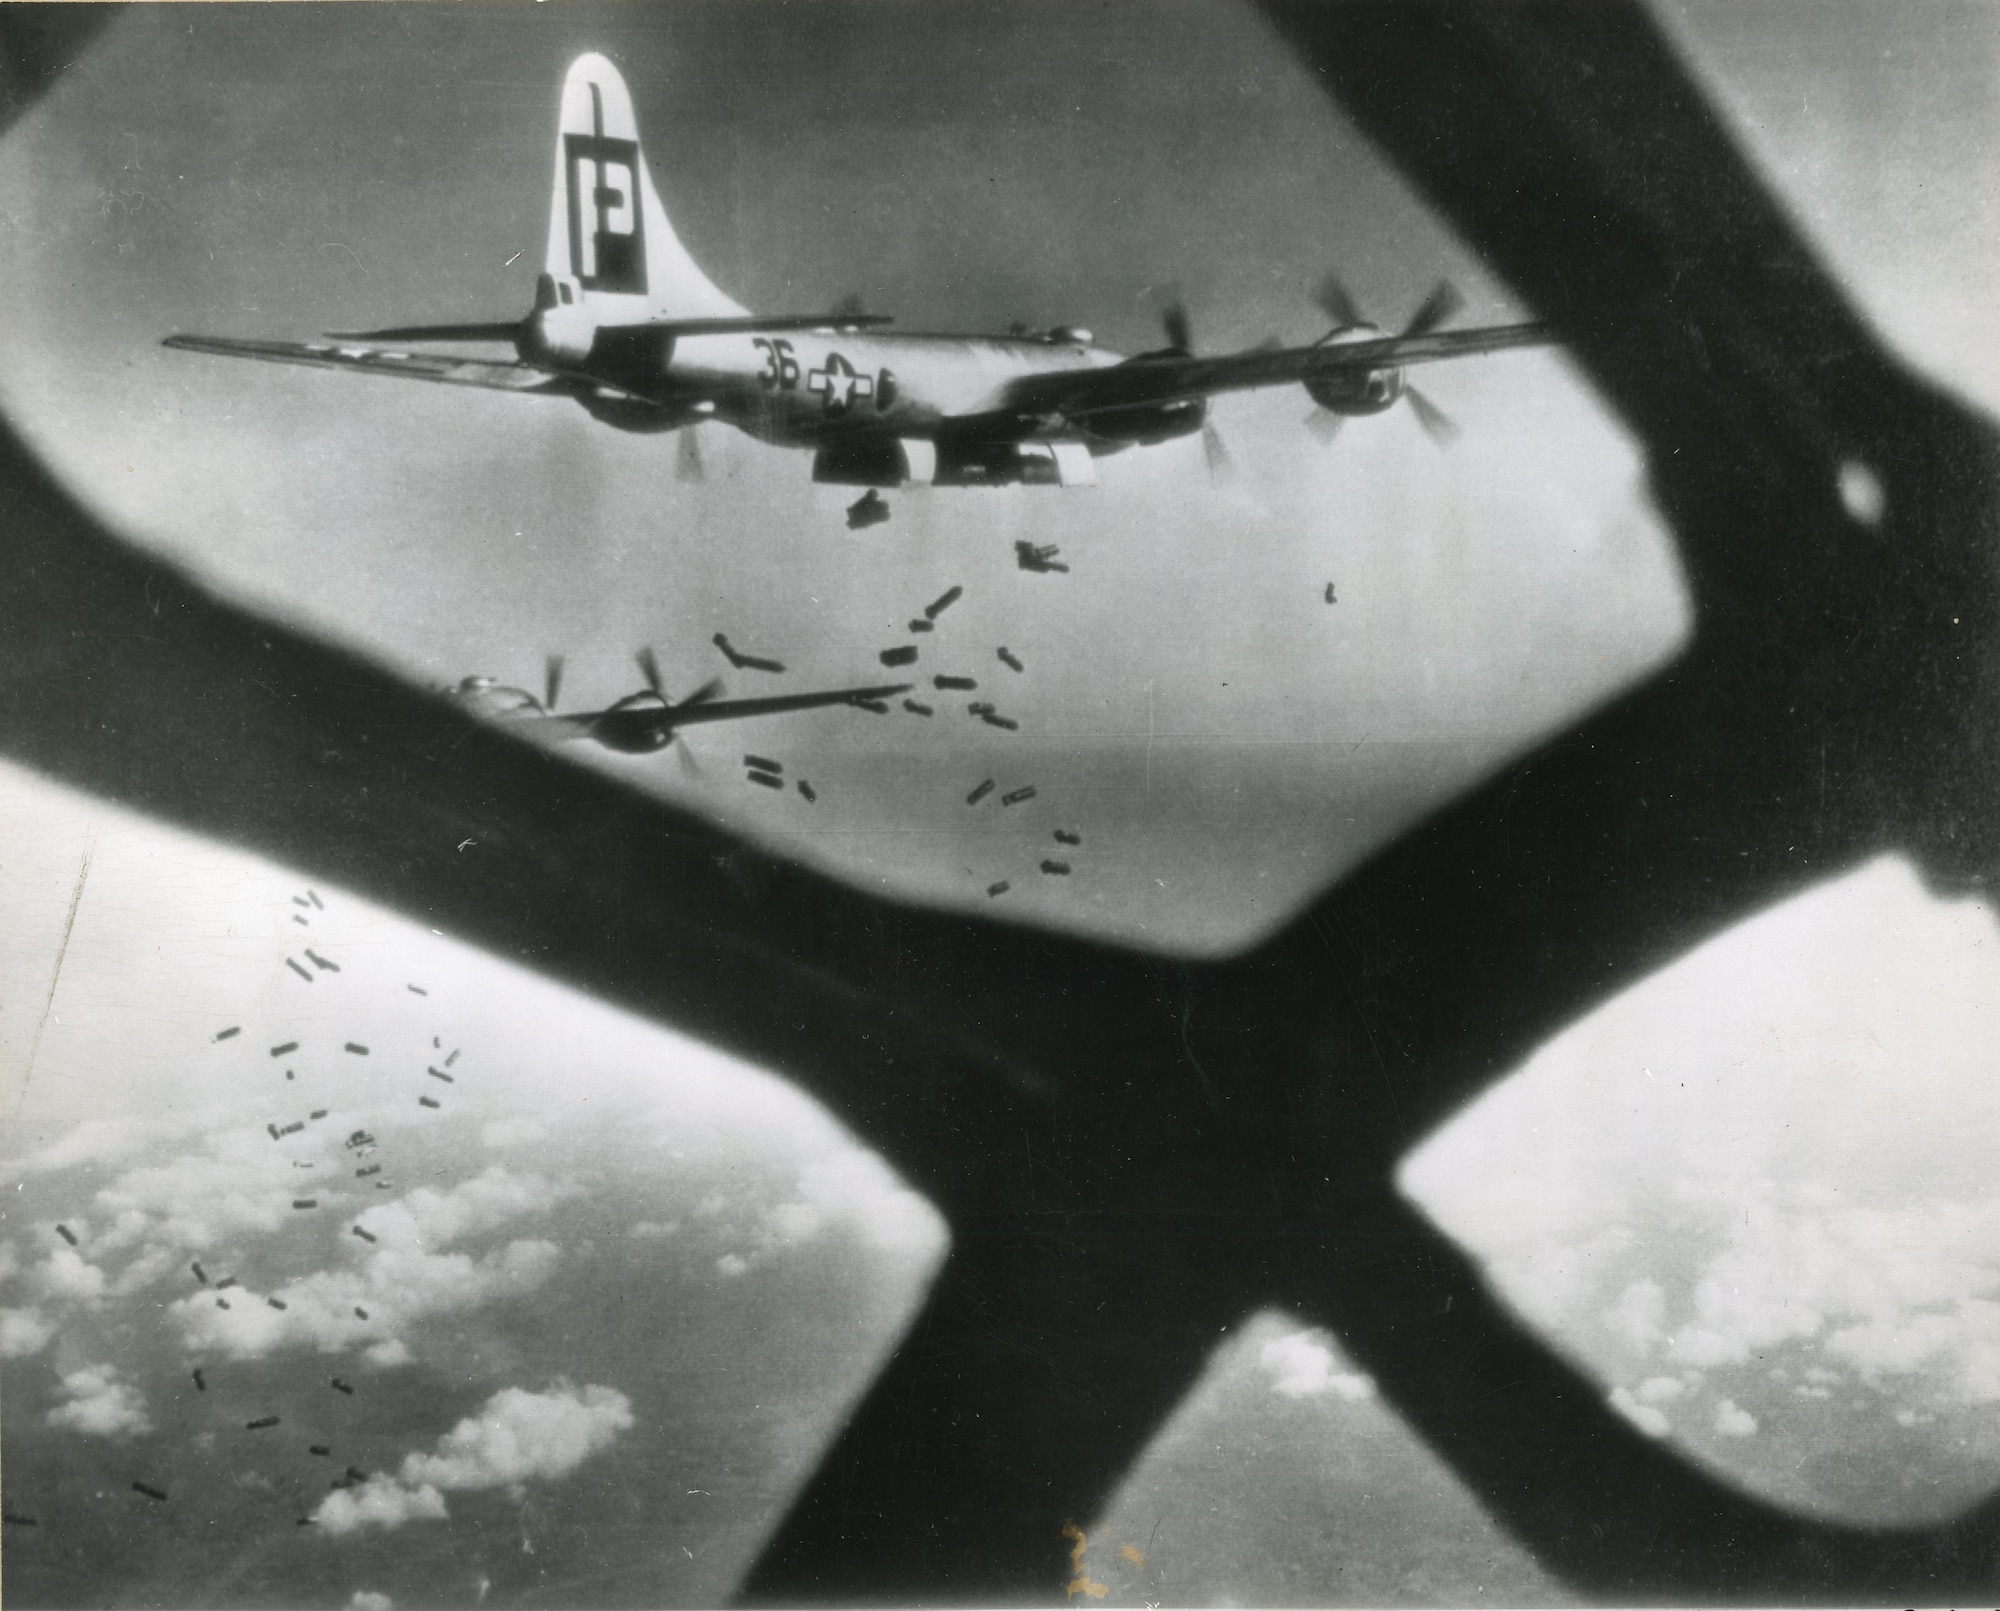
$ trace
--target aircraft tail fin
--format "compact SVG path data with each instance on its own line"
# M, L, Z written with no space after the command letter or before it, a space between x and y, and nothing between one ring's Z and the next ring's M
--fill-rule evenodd
M692 260L672 228L645 163L630 94L619 72L603 55L588 52L571 63L564 81L555 147L554 178L542 296L606 305L607 322L736 317L747 311L720 291Z

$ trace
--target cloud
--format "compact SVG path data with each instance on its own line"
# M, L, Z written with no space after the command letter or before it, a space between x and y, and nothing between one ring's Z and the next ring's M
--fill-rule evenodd
M31 1356L41 1351L56 1334L58 1327L37 1308L0 1309L0 1359L11 1359Z
M291 1164L296 1157L327 1153L332 1132L306 1132L288 1150L274 1147L265 1133L231 1128L207 1137L204 1150L125 1172L95 1195L110 1224L93 1248L101 1253L145 1244L160 1245L183 1252L201 1252L238 1239L272 1235L287 1223L297 1180Z
M560 1249L549 1241L523 1239L476 1259L464 1253L432 1254L411 1246L382 1246L368 1252L356 1268L317 1271L272 1293L288 1306L282 1312L269 1307L262 1294L246 1287L226 1311L209 1292L194 1294L171 1305L167 1311L188 1351L244 1359L261 1358L285 1349L309 1349L328 1354L364 1347L378 1365L407 1361L407 1347L391 1347L412 1324L432 1316L465 1312L532 1292L549 1280L560 1261Z
M1658 1376L1642 1381L1635 1395L1642 1403L1657 1404L1670 1402L1679 1397L1686 1391L1686 1384L1678 1377Z
M481 1129L481 1143L489 1149L498 1150L540 1141L549 1134L549 1125L544 1119L532 1117L510 1117L487 1122Z
M538 1175L514 1175L498 1164L444 1192L422 1187L395 1201L374 1207L360 1215L358 1222L386 1247L441 1249L469 1237L490 1232L524 1216L540 1213L580 1192L579 1186L555 1184Z
M1965 1404L2000 1403L2000 1304L1988 1299L1966 1297L1947 1308L1905 1317L1879 1317L1832 1332L1824 1345L1828 1354L1849 1362L1865 1380L1874 1385L1886 1377L1926 1371L1942 1379L1948 1393Z
M1621 1386L1614 1389L1608 1399L1609 1403L1644 1433L1653 1437L1664 1437L1671 1431L1671 1424L1664 1412L1652 1405L1643 1403L1627 1388Z
M589 1385L579 1391L564 1385L541 1395L512 1387L495 1394L475 1417L467 1417L439 1441L435 1454L407 1456L398 1477L405 1485L430 1484L447 1491L493 1488L561 1477L606 1448L635 1423L627 1397L613 1388Z
M73 1249L65 1246L55 1250L32 1271L32 1280L43 1295L49 1299L85 1304L93 1303L104 1295L108 1282L105 1272L98 1266L84 1259Z
M1373 1396L1376 1385L1366 1374L1336 1371L1333 1351L1311 1331L1300 1331L1266 1342L1260 1350L1260 1363L1273 1374L1272 1391L1279 1396L1292 1399L1316 1398L1334 1395L1348 1402L1360 1402Z
M614 1388L592 1385L579 1390L560 1383L544 1394L511 1387L493 1395L475 1416L468 1417L438 1440L434 1452L407 1454L396 1476L377 1476L354 1488L329 1493L313 1516L326 1532L339 1537L372 1527L392 1529L414 1520L446 1519L444 1492L519 1487L530 1481L555 1481L611 1446L634 1422L628 1399Z
M356 1590L347 1604L347 1611L394 1611L394 1603L390 1596L379 1592Z
M1718 1404L1713 1426L1718 1435L1735 1438L1746 1438L1756 1434L1759 1424L1751 1414L1737 1406L1732 1400L1725 1398Z
M518 1239L482 1255L442 1251L452 1244L493 1231L575 1196L580 1188L494 1166L448 1190L421 1188L393 1202L373 1206L353 1221L372 1237L344 1240L341 1247L355 1261L347 1267L318 1270L265 1293L248 1285L224 1309L213 1292L195 1292L173 1303L167 1311L188 1350L242 1360L294 1349L331 1353L359 1349L378 1369L403 1365L413 1357L404 1334L410 1326L431 1316L466 1312L535 1291L548 1280L561 1260L560 1247L544 1239ZM263 1301L269 1295L286 1305L281 1311Z
M751 1247L717 1262L722 1274L735 1276L790 1249L809 1244L835 1231L858 1238L867 1246L884 1254L914 1256L933 1251L946 1237L941 1219L925 1198L908 1188L876 1154L857 1147L802 1169L792 1198L765 1209L755 1229ZM725 1200L712 1196L695 1207L698 1218L721 1212Z
M1658 1282L1650 1279L1631 1281L1624 1289L1616 1305L1604 1316L1607 1327L1630 1346L1641 1351L1648 1349L1663 1336L1663 1327L1666 1310L1666 1293Z
M734 1279L743 1276L751 1267L750 1260L736 1253L726 1253L716 1260L716 1268L718 1273L726 1278Z
M681 1227L678 1220L662 1222L643 1220L632 1225L629 1232L631 1237L642 1240L653 1240L670 1238L678 1234Z
M122 1117L88 1119L53 1144L32 1155L18 1166L23 1175L41 1175L89 1164L116 1163L155 1143L167 1130L160 1124Z
M328 1535L340 1537L370 1528L393 1529L415 1520L444 1520L448 1515L443 1497L434 1487L406 1488L392 1478L378 1475L353 1488L329 1492L312 1515L314 1522Z
M2000 1193L1972 1199L1938 1199L1891 1208L1843 1207L1839 1195L1815 1184L1689 1179L1676 1190L1677 1237L1694 1252L1673 1288L1649 1276L1628 1280L1596 1318L1626 1362L1658 1360L1694 1373L1741 1367L1803 1342L1877 1388L1893 1381L1957 1404L2000 1404ZM1842 1375L1821 1365L1808 1368L1798 1396L1821 1400ZM1559 1331L1573 1331L1581 1316L1540 1317ZM1637 1401L1665 1402L1641 1387ZM1663 1238L1659 1257L1676 1252Z
M67 1400L46 1415L48 1424L87 1436L114 1438L150 1432L151 1421L142 1395L134 1388L118 1380L115 1368L108 1365L84 1367L61 1378L61 1390Z

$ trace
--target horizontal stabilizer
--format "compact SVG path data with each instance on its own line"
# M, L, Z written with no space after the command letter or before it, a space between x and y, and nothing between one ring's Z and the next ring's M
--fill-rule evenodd
M524 393L577 397L617 395L612 388L555 375L528 365L423 354L346 344L281 342L176 334L162 341L165 347L216 355L323 368L355 370L389 377Z
M525 321L518 320L461 324L415 325L356 332L346 331L324 332L329 339L360 341L514 341L520 334Z
M850 329L880 326L894 322L890 315L855 313L829 313L824 314L780 315L651 320L642 324L601 326L599 330L630 329L653 331L676 337L721 334L751 334L769 331L809 330L827 328Z

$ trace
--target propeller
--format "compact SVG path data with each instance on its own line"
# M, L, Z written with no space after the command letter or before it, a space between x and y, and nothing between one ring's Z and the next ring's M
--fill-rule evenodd
M706 479L705 464L695 426L685 426L679 432L676 467L676 480L685 483L703 483Z
M1179 286L1174 284L1165 287L1166 299L1161 308L1162 328L1169 352L1179 355L1192 355L1193 347L1192 321ZM1233 477L1235 467L1223 437L1212 420L1205 419L1200 432L1206 467L1211 481L1223 481Z
M1427 334L1457 313L1463 307L1463 298L1450 282L1441 280L1411 318L1402 333L1405 338Z
M1331 444L1340 433L1344 422L1344 416L1329 409L1316 405L1304 418L1303 423L1325 444Z
M1313 300L1333 325L1316 345L1321 345L1350 330L1374 328L1357 301L1337 274L1329 272L1315 291ZM1399 334L1402 339L1429 334L1455 316L1463 306L1463 297L1449 280L1440 280L1413 314ZM1440 448L1450 447L1461 434L1460 428L1446 412L1415 387L1406 383L1403 391L1423 431ZM1340 432L1344 417L1332 410L1317 406L1304 420L1322 442L1331 442Z
M639 669L648 689L665 705L672 704L665 690L654 649L649 645L639 650L635 657Z
M677 706L667 694L653 647L647 645L637 652L635 658L648 689L669 709L679 709L707 702L722 692L723 680L719 677L712 678L693 692ZM685 771L697 778L705 775L684 737L677 729L671 736L671 742Z
M1201 437L1205 460L1211 480L1220 481L1230 479L1234 473L1234 464L1221 435L1212 422L1204 421L1201 428Z
M551 714L556 710L564 669L564 658L558 654L551 654L545 661L544 696L544 709Z
M1334 328L1328 332L1329 336L1368 322L1349 290L1337 274L1329 272L1321 282L1313 297L1314 302L1328 317Z
M1411 405L1421 426L1435 445L1446 449L1455 443L1462 431L1453 419L1417 388L1406 384L1404 394Z

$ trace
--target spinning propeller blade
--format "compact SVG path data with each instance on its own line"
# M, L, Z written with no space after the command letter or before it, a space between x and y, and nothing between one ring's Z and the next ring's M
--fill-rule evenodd
M1368 322L1359 305L1337 274L1329 272L1321 282L1313 297L1314 302L1326 315L1334 326L1333 334Z
M706 481L705 465L696 426L689 426L681 428L677 447L676 480L686 483L701 483Z
M1442 448L1449 448L1460 436L1460 428L1452 418L1414 386L1406 386L1405 395L1413 409L1420 424L1433 443Z
M664 704L671 703L664 689L656 655L649 644L636 653L635 659L647 686Z
M1406 338L1427 334L1455 315L1463 305L1463 298L1450 282L1441 280L1412 317L1402 333Z
M1234 464L1221 435L1213 423L1204 421L1201 430L1201 439L1209 475L1212 480L1221 481L1229 479L1234 474Z

